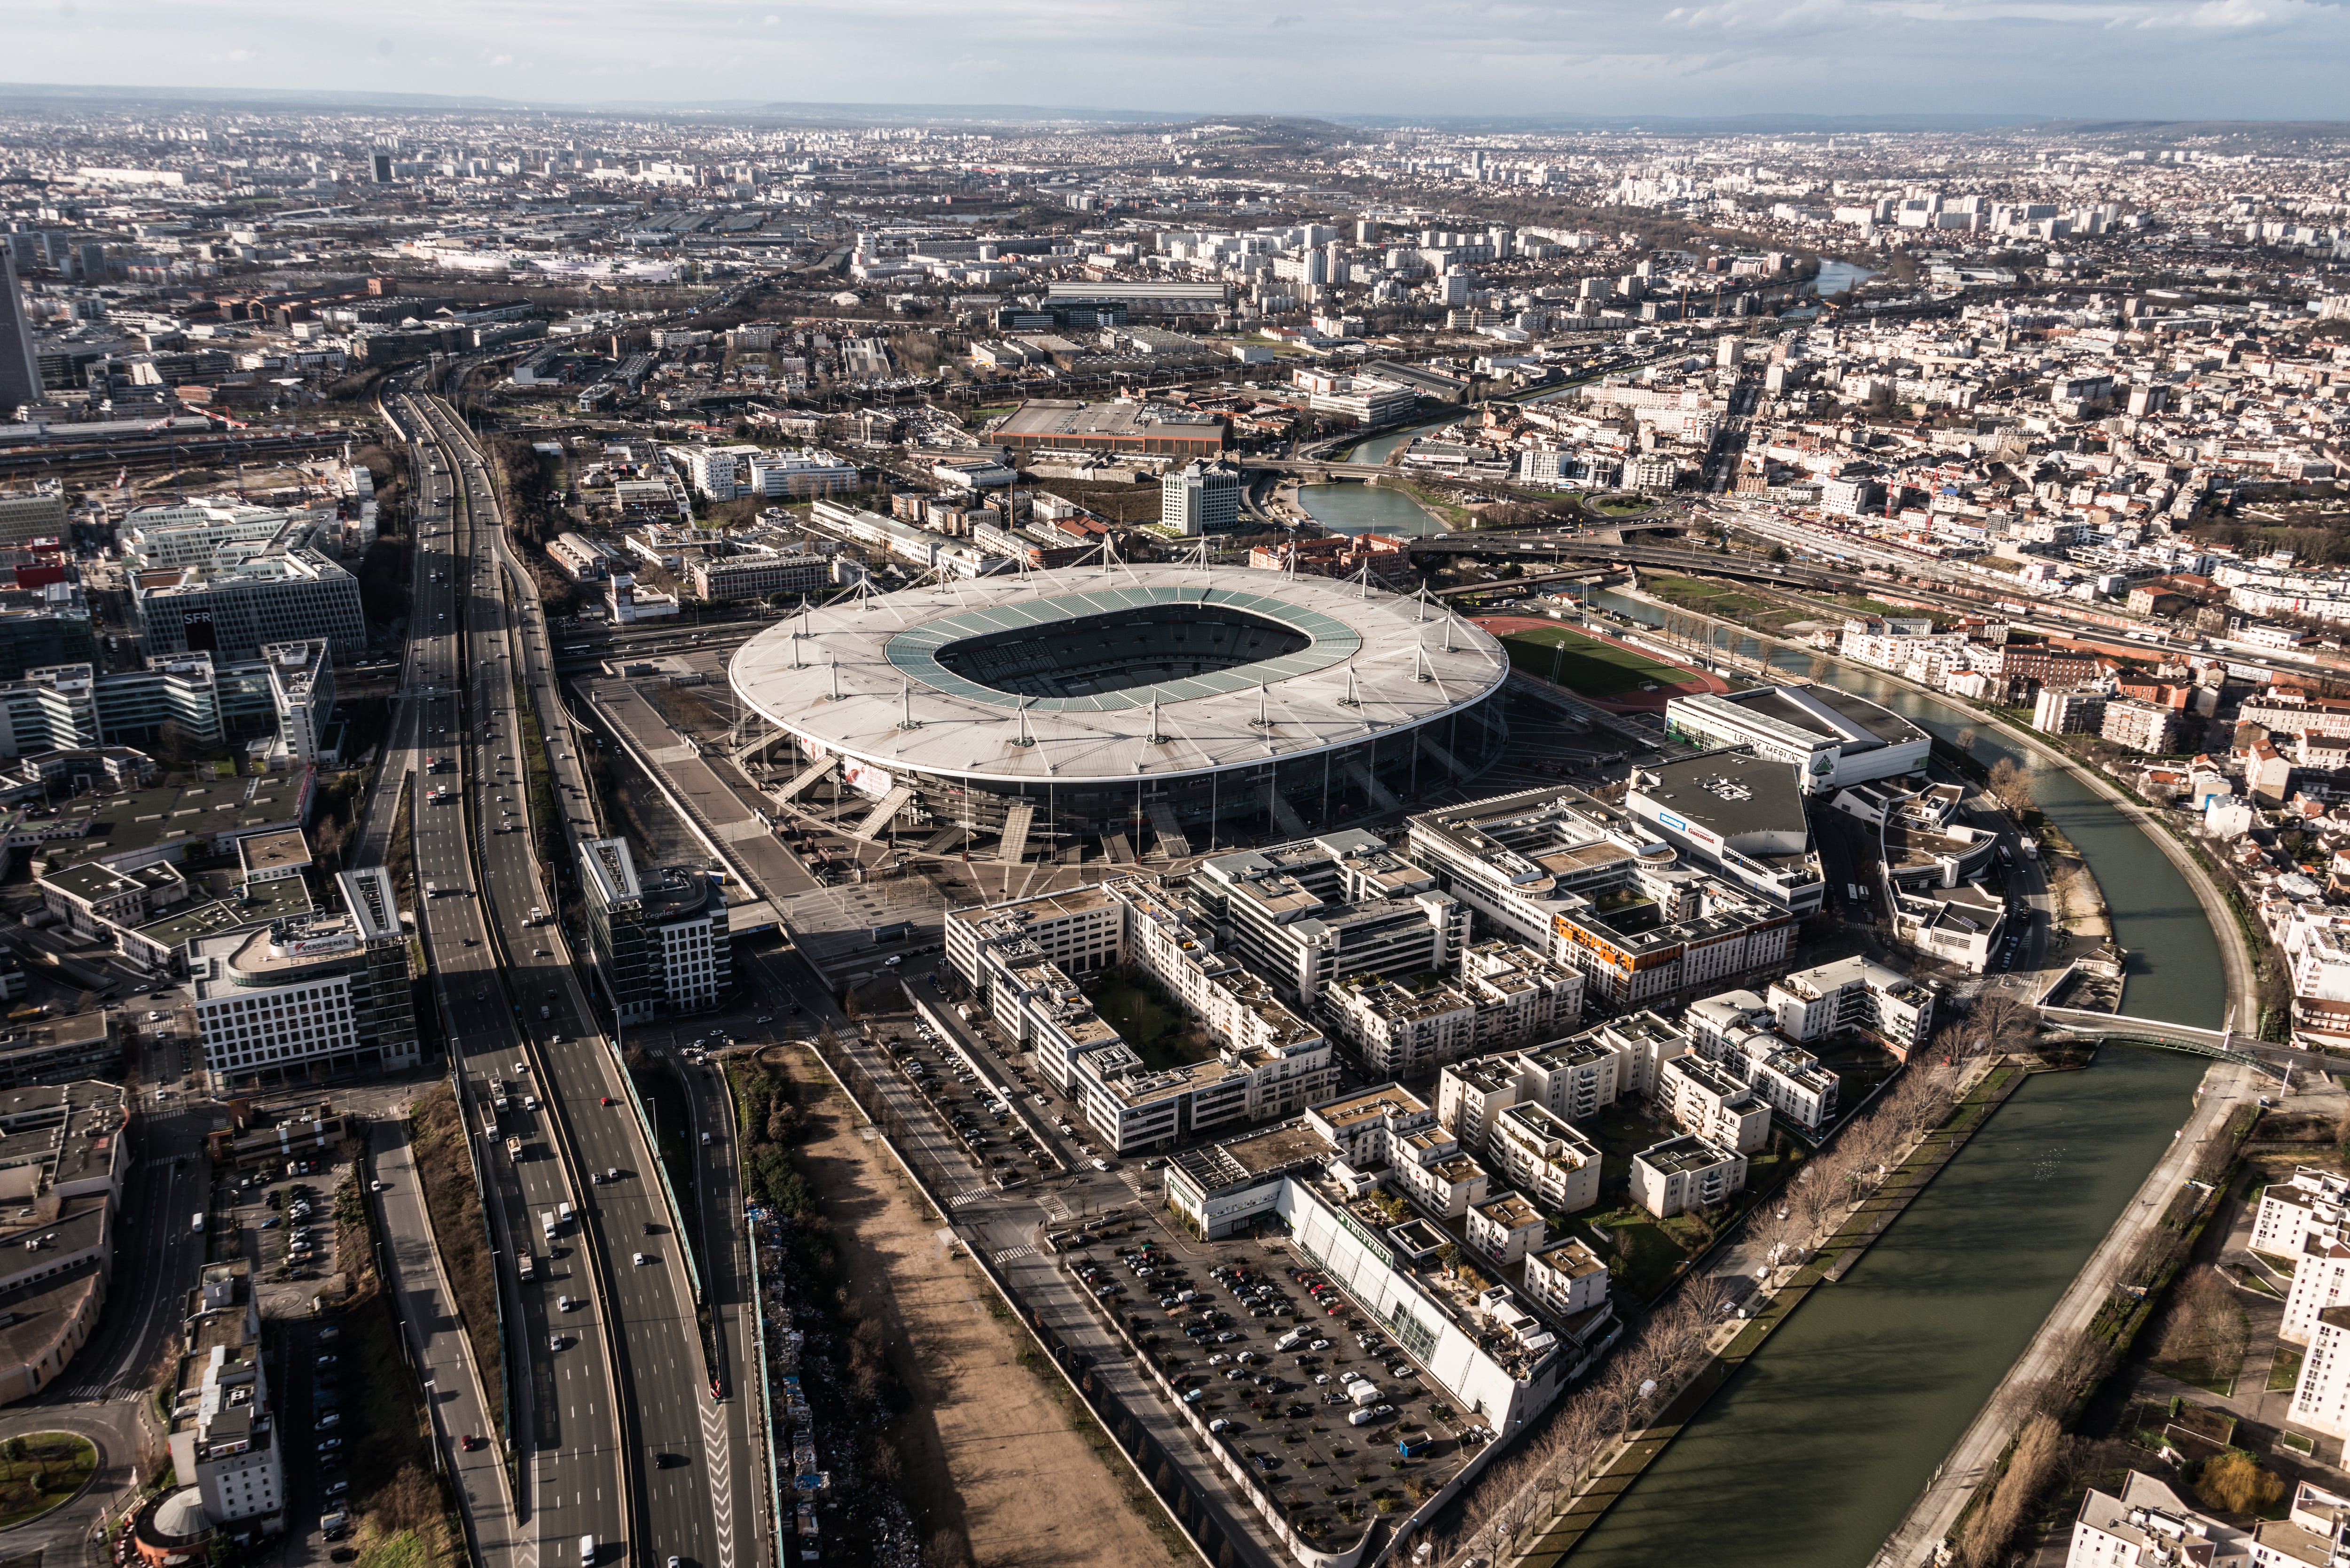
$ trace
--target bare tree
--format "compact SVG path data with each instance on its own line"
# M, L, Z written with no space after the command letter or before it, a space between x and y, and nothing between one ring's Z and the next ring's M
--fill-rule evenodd
M2034 805L2033 782L2028 769L2021 766L2012 759L2003 757L1991 768L1987 786L1988 790L2008 814L2020 821L2030 814Z

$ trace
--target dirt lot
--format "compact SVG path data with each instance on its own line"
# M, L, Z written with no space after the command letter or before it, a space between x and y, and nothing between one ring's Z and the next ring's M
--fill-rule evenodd
M948 1257L937 1236L941 1228L878 1142L868 1142L847 1099L836 1091L805 1099L810 1131L798 1157L834 1226L859 1313L877 1315L889 1324L899 1376L918 1403L899 1448L910 1482L905 1495L937 1499L921 1533L961 1529L980 1568L1175 1568L1181 1560L1128 1499L1132 1480L1097 1454L1036 1373L1019 1361L1026 1337L988 1310L995 1299L968 1263ZM795 1052L790 1068L801 1085L831 1087L819 1068Z

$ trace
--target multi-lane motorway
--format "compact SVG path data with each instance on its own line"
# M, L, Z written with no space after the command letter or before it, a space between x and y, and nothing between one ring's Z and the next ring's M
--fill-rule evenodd
M416 877L443 890L421 901L452 1052L463 1065L472 1127L495 1115L496 1136L475 1140L498 1189L492 1221L511 1325L507 1353L518 1370L515 1420L530 1568L539 1549L571 1554L582 1534L645 1563L674 1556L695 1568L762 1563L764 1484L754 1447L755 1376L744 1381L751 1328L727 1136L714 1125L700 1207L686 1218L710 1239L705 1282L718 1334L709 1341L697 1316L691 1271L610 1041L598 1028L568 944L553 913L552 881L535 846L515 679L526 675L540 720L567 846L593 829L579 760L556 693L546 631L528 577L509 556L489 475L463 428L437 400L407 394L395 400L400 422L431 441L425 513L421 518L413 635L433 650L410 676L413 714L400 733L415 771ZM534 1281L516 1278L522 1252L534 1253ZM457 772L425 773L432 757L454 760ZM496 1116L494 1080L503 1084L510 1109ZM546 1215L558 1216L553 1241L543 1234ZM520 1139L523 1158L508 1158L506 1139Z

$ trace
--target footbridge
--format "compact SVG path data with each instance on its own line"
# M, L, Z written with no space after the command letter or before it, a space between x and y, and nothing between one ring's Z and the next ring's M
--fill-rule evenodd
M2282 1079L2293 1070L2338 1072L2350 1064L2342 1058L2258 1039L2232 1029L2232 1023L2216 1031L2151 1019L2078 1009L2043 1006L2038 1010L2046 1028L2074 1039L2096 1039L2158 1047L2242 1063Z

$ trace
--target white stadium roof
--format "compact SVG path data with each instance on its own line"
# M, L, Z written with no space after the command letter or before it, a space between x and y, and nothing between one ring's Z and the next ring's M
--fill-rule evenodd
M1348 582L1243 569L1109 565L949 583L840 601L772 628L738 650L729 676L746 704L814 747L892 770L999 782L1073 784L1202 774L1347 747L1474 706L1507 679L1507 655L1492 637L1437 602L1405 598ZM1063 679L1088 649L1114 653L1120 637L1170 645ZM1211 641L1263 643L1264 656L1228 669L1190 635L1203 625ZM1073 622L1072 640L1055 655L1019 652ZM1177 628L1161 639L1138 628L1149 622ZM1014 672L1006 684L993 684L989 662Z

